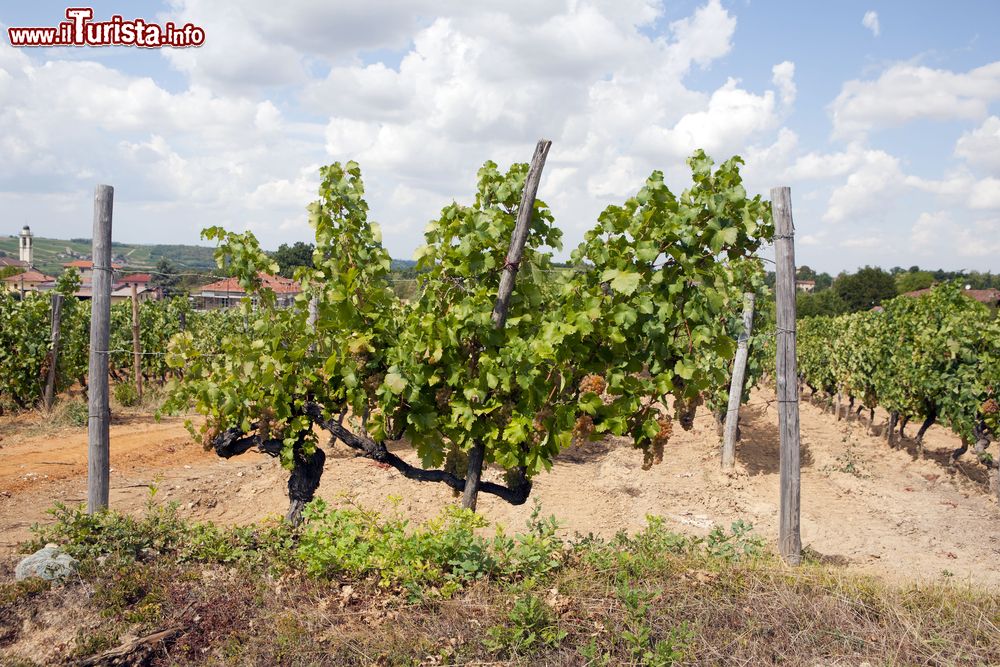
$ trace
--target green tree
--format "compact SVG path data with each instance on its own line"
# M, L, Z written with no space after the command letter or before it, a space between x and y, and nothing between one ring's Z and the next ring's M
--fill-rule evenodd
M167 293L171 293L176 290L180 282L180 278L177 267L168 259L164 257L159 260L156 266L155 271L152 277L152 284L163 289Z
M853 274L841 273L833 283L833 289L836 293L847 305L850 312L868 309L896 296L897 292L895 280L892 275L877 267L866 266Z
M293 245L281 244L276 252L271 253L271 257L279 264L279 275L287 278L291 278L298 267L313 267L313 255L315 248L313 244L297 241Z
M813 292L820 292L829 289L833 283L833 277L828 273L824 272L816 275L815 280L816 284Z
M930 271L918 271L912 272L901 273L895 276L897 293L901 294L930 287L934 284L934 278Z
M797 294L797 317L826 316L833 316L848 312L848 305L832 290L828 289L810 294L801 292Z

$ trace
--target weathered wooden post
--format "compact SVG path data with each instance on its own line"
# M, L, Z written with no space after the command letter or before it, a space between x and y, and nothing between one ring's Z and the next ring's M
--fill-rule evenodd
M132 325L133 353L133 360L134 380L138 398L140 401L142 398L141 352L140 347L140 328L139 305L137 293L137 286L134 281L131 285Z
M492 315L493 327L500 330L505 327L510 298L512 294L519 265L521 260L543 167L552 141L539 140L532 158L524 187L516 221L500 281L497 298ZM475 510L476 506L485 454L485 446L478 442L470 449L462 503L463 508Z
M778 187L771 190L772 211L775 225L777 335L776 376L780 440L779 466L780 478L779 553L789 565L798 565L801 561L800 509L800 435L796 349L796 322L794 230L789 187Z
M113 197L114 188L107 185L98 185L95 192L92 249L93 262L88 392L89 398L88 441L88 513L94 513L107 508L109 500L109 471L110 467L109 438L108 354L110 322L110 300L112 277L111 250Z
M52 293L51 298L51 331L50 338L51 350L49 356L49 365L44 396L44 405L47 412L51 410L54 399L57 376L58 352L61 324L61 311L63 295L59 293Z
M737 350L734 361L726 416L722 454L722 470L729 471L734 470L735 458L735 444L738 425L739 409L741 403L748 355L748 345L752 330L756 295L752 292L744 293L744 306L742 319L743 331L739 337Z

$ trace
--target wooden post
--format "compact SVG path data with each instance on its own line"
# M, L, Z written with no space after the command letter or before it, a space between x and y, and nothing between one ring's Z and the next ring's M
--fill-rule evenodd
M54 292L51 296L51 350L49 356L49 365L44 396L44 405L47 412L51 410L54 399L57 377L58 351L61 323L61 310L63 298L62 294Z
M95 513L107 508L109 500L109 437L108 354L110 323L110 298L112 278L111 255L112 217L114 188L107 185L98 185L95 192L92 249L93 272L92 281L91 316L88 392L89 397L88 444L88 513Z
M532 158L524 187L516 221L501 278L496 301L492 316L494 328L501 329L505 326L509 304L527 236L542 171L552 141L539 140ZM485 445L477 442L471 448L468 455L468 464L462 503L462 507L475 511L485 454Z
M796 320L794 234L790 192L789 187L778 187L771 190L772 209L775 226L777 332L776 378L779 419L780 445L779 464L780 476L779 553L789 565L798 565L801 561L800 511L800 439L796 347Z
M137 285L133 282L131 286L132 322L133 358L134 380L138 398L141 402L142 396L141 354L140 345L140 329L139 306L137 291Z
M743 332L739 335L738 345L734 361L725 424L722 454L722 470L729 471L734 470L735 458L735 446L739 412L739 408L741 403L748 355L748 344L752 329L756 294L749 292L744 294L743 325Z

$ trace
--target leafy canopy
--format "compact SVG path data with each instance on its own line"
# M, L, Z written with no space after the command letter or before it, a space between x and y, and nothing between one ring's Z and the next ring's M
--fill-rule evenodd
M251 293L240 307L250 326L225 337L216 356L204 354L192 336L182 334L172 340L169 364L186 372L172 386L171 407L193 406L207 417L204 438L233 427L283 441L283 461L291 466L295 447L314 448L316 436L304 410L308 401L322 405L326 419L346 414L376 441L408 437L428 468L453 462L477 442L485 445L486 459L508 469L525 468L529 476L551 465L556 453L569 445L585 419L597 433L628 435L638 448L662 450L665 417L655 405L670 392L684 400L725 383L734 345L728 324L742 306L742 292L761 282L762 270L753 253L773 233L768 202L745 194L736 157L717 166L700 150L690 160L694 185L677 197L667 188L661 172L654 172L635 196L605 210L573 255L572 269L553 267L552 252L561 246L561 235L545 202L536 199L505 329L495 329L491 317L528 169L525 163L503 170L491 161L481 167L472 204L450 204L426 227L425 244L417 250L418 294L405 304L389 288L390 259L382 245L379 227L369 219L360 169L354 161L322 168L318 200L308 207L316 241L311 264L295 271L304 288L293 307L281 309L257 273L277 271L251 235L208 229L205 236L220 241L216 261L230 269ZM587 375L606 379L606 391L581 390ZM719 363L703 362L707 350Z

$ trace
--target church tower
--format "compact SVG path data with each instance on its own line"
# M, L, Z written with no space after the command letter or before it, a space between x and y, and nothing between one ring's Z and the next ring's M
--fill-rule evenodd
M33 247L32 249L33 236L29 226L25 225L20 232L20 247L19 259L29 267L33 266Z

